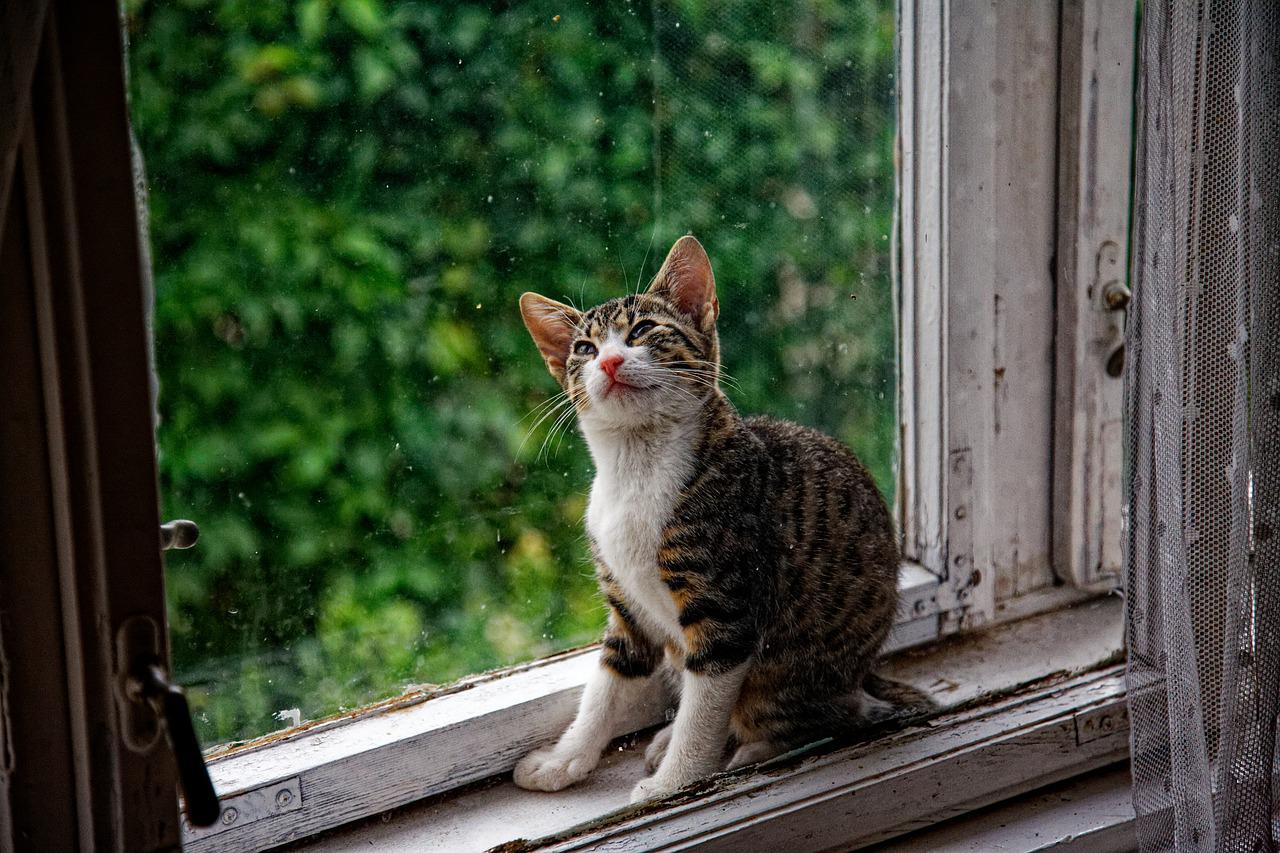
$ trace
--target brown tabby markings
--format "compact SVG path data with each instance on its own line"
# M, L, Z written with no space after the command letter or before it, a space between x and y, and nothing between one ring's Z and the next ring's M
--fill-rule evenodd
M676 603L685 640L684 666L693 672L721 673L754 658L731 723L739 743L763 739L793 741L858 725L860 709L851 697L859 688L891 626L897 598L896 583L899 555L890 515L869 473L846 447L815 430L762 417L742 419L717 387L704 405L696 473L684 489L657 555L658 570ZM639 337L665 363L718 372L718 341L702 333L665 299L645 293L612 300L586 312L580 325L580 337L602 340L610 328L624 333L644 318L664 323ZM623 593L598 558L600 584L611 611L604 642L604 663L626 678L650 675L662 659L662 645L646 636L627 610ZM588 358L569 355L566 382L571 389Z
M578 411L588 443L610 465L599 465L587 522L600 585L610 610L600 661L618 677L589 683L575 722L554 747L526 755L514 772L519 785L554 791L589 774L609 736L607 715L637 694L626 686L652 675L666 656L682 670L685 693L676 723L653 743L671 745L654 776L638 784L633 799L663 794L705 774L727 726L740 748L734 762L749 763L814 739L874 722L897 709L925 710L932 703L915 689L881 679L870 670L896 612L899 554L891 516L868 471L844 445L812 429L763 417L742 418L719 388L720 362L714 280L706 254L693 238L677 240L649 292L608 301L583 313L530 293L521 298L521 310L550 370ZM621 339L638 366L620 401L603 391L604 361L589 369L606 346L618 353ZM627 468L609 454L633 453ZM617 558L618 577L609 567L606 552ZM596 542L593 524L610 538Z

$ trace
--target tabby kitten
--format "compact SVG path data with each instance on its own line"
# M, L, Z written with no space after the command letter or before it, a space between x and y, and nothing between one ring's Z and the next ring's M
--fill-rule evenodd
M619 715L659 686L659 668L674 670L681 698L675 721L655 737L645 757L652 774L633 789L632 802L662 796L721 769L730 736L735 747L728 768L759 762L813 740L883 719L909 704L924 708L929 700L912 689L869 673L894 618L899 552L889 512L866 469L844 445L812 429L763 417L742 418L719 389L718 304L710 261L697 239L677 240L647 293L617 298L584 312L530 292L520 298L522 316L552 375L569 396L596 467L585 521L609 615L599 667L586 685L576 719L555 745L529 753L515 766L514 781L523 788L555 791L581 780L597 765Z

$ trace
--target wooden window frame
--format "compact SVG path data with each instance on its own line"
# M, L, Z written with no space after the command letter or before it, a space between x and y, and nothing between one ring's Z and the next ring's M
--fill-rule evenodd
M201 834L187 846L192 851L260 849L339 828L364 806L369 777L378 779L375 817L318 843L321 850L387 846L393 849L485 849L523 836L532 848L567 846L579 850L607 840L610 849L643 850L658 826L685 840L711 825L717 838L749 838L764 825L799 839L818 827L839 827L850 843L898 835L1028 789L1124 759L1127 748L1127 718L1116 663L1121 646L1120 601L1111 597L1052 611L890 660L886 674L918 684L943 686L937 697L946 711L927 725L845 748L774 763L767 773L724 773L669 803L637 810L625 807L629 788L642 771L646 733L626 737L588 781L560 795L523 791L502 778L533 742L554 736L574 715L582 675L596 665L590 650L578 650L510 672L481 677L442 697L402 697L394 711L289 735L287 749L275 744L213 767L218 786L245 792L230 804L271 802L281 790L300 791L305 801L299 813L240 826L235 833ZM844 803L854 792L860 821L829 821L831 815L808 807L832 794ZM663 720L661 703L617 721L617 735L639 731ZM1053 724L1038 715L1032 731L1021 731L1028 706L1052 711ZM485 784L457 789L458 773ZM903 793L923 784L923 797L905 802ZM520 823L520 816L545 808L548 814ZM382 833L397 822L399 835L392 843ZM477 711L488 716L487 727L472 724ZM736 849L764 849L743 840Z
M1093 282L1077 276L1058 246L1081 246L1127 215L1127 122L1132 62L1132 11L1102 0L1067 0L1051 21L1060 56L1038 57L1040 80L1020 98L1049 97L1033 128L1022 127L1017 97L1000 95L997 81L1027 61L1027 38L1001 53L1002 38L1046 24L1044 14L1013 3L998 11L974 0L903 0L900 6L899 206L895 233L899 318L901 465L897 506L903 539L902 603L888 651L921 644L958 631L1019 619L1088 598L1104 587L1081 581L1076 563L1063 563L1057 537L1068 534L1095 543L1100 530L1080 523L1100 513L1074 482L1059 488L1056 480L1072 473L1050 463L1064 443L1104 452L1085 426L1055 415L1062 407L1091 410L1077 394L1111 394L1117 386L1091 381L1068 393L1054 383L1059 362L1092 345L1077 342L1078 317L1057 314ZM596 653L592 647L462 683L460 691L428 701L412 694L351 719L274 737L214 759L214 779L237 796L263 799L292 779L330 799L296 816L298 831L312 833L507 771L531 743L553 737L568 724ZM1027 182L1046 197L1031 221L992 188L1000 177L1015 178L1017 165L1001 164L994 141L1003 134L1030 144L1047 141ZM1025 363L997 364L1000 355L1017 360L1025 333L998 324L992 304L1025 296L1036 288L1041 329L1051 337L1072 334L1070 344ZM1023 532L1000 523L1000 508L1033 497L1044 511L1036 522L1042 563L1019 575L1019 566L991 570ZM1041 410L1032 418L1011 407L1004 428L996 429L1002 384L1016 381L1033 388ZM660 723L664 708L651 706L619 722L618 736ZM996 264L1032 228L1038 228L1039 256L1011 258L1008 270ZM1002 454L1036 446L1038 463L1031 473L1002 464ZM1093 109L1123 125L1101 141L1087 125ZM223 849L233 835L201 833L190 849ZM277 826L239 829L245 839L279 838ZM1057 501L1074 501L1072 512L1058 522ZM349 795L351 778L362 779L359 805ZM325 746L316 752L309 741L322 732ZM731 810L735 821L749 821L750 814ZM430 768L410 756L434 756ZM1107 232L1123 246L1124 230ZM1122 142L1119 154L1102 144Z
M1098 0L1066 0L1061 4L993 4L971 0L900 0L898 280L901 460L898 505L904 555L938 578L939 635L992 623L1116 587L1120 572L1120 444L1121 380L1105 373L1106 362L1123 340L1123 313L1108 309L1102 293L1107 282L1126 280L1136 5Z
M123 687L135 651L125 626L151 623L157 646L145 650L165 664L168 658L149 360L145 321L146 275L139 238L125 92L122 36L115 4L62 0L4 4L0 37L6 61L0 64L0 234L0 289L6 386L0 439L0 803L0 849L172 850L180 841L176 770L151 710L126 698Z
M1108 286L1128 283L1132 155L1133 95L1137 34L1135 4L1072 1L1063 4L1064 42L1073 48L1062 52L1058 242L1057 246L1058 316L1055 389L1054 488L1055 521L1053 558L1057 573L1083 589L1109 590L1119 585L1122 568L1122 519L1125 511L1121 486L1123 391L1121 378L1106 374L1107 362L1124 350L1124 312L1108 304Z

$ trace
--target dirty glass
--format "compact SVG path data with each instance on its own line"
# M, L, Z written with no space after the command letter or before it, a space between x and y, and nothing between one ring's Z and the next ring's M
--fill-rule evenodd
M582 440L530 415L555 389L521 323L515 300L526 289L583 305L645 283L676 236L696 233L715 263L730 398L742 411L772 413L823 428L854 447L893 496L895 372L890 264L895 90L892 5L885 0L563 3L488 4L310 0L294 3L233 0L127 0L131 110L148 177L159 398L158 441L164 516L193 518L203 532L196 548L166 555L173 656L207 744L250 737L426 685L590 642L604 623L581 525L591 473Z

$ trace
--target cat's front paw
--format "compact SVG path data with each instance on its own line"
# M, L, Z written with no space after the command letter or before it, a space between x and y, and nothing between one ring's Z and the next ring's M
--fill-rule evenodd
M553 747L534 751L527 755L517 763L513 773L513 780L518 786L530 790L551 792L563 789L587 777L599 761L600 755L559 749Z
M675 784L665 779L659 774L654 775L643 779L634 786L631 792L630 801L633 804L651 800L664 798L680 789L683 785Z

